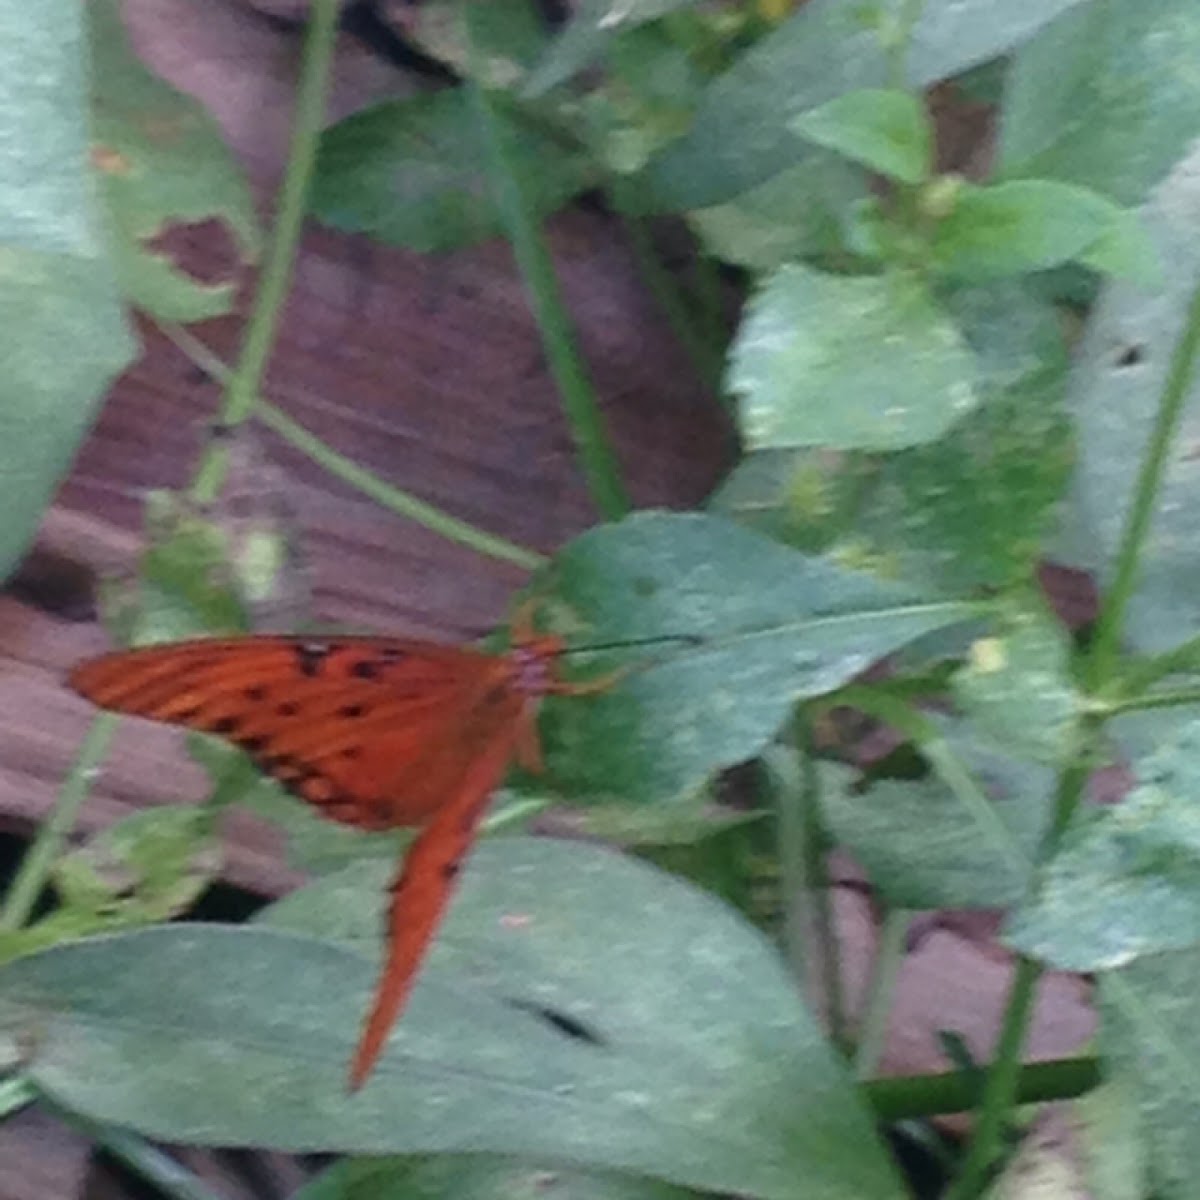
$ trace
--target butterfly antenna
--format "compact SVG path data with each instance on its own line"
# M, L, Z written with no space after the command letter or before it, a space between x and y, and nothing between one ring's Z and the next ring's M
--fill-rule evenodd
M659 645L672 642L695 646L703 645L705 640L697 635L678 634L680 635L663 635L645 638L621 640L583 645L564 647L560 654L565 655L577 653L587 653L605 650Z

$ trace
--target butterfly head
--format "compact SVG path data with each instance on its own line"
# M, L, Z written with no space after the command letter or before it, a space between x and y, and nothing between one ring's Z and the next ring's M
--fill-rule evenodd
M549 634L538 634L515 642L509 653L509 660L513 668L513 682L520 691L530 696L540 696L554 690L557 677L556 672L557 661L564 651L566 643L561 636Z

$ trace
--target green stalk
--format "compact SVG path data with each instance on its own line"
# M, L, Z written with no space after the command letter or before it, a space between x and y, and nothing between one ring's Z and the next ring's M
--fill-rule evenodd
M611 189L615 208L620 215L637 265L643 281L665 316L670 327L688 355L699 378L718 399L725 403L722 384L724 361L723 342L712 340L702 333L692 315L678 282L663 265L647 231L644 219L624 209L619 186L614 184Z
M172 1200L222 1200L211 1190L194 1174L170 1156L135 1133L93 1120L56 1102L52 1095L40 1094L42 1104L68 1126L95 1142L128 1167L133 1173Z
M1108 705L1105 710L1108 715L1134 711L1144 711L1153 709L1179 707L1200 703L1200 688L1179 688L1135 696Z
M289 286L307 204L307 196L325 110L338 13L337 0L313 0L305 44L288 160L266 258L238 362L226 390L218 420L223 426L237 426L249 418L258 397ZM213 502L222 487L228 467L228 448L221 442L212 442L206 452L189 489L190 499L200 504Z
M486 89L477 82L480 73L475 59L472 5L465 2L461 7L467 33L468 53L473 63L465 86L485 145L489 180L538 326L550 371L554 378L593 502L605 520L617 520L627 513L631 506L599 409L597 398L577 348L546 243L528 204L507 141Z
M957 1071L939 1074L877 1079L862 1085L862 1093L878 1120L887 1124L910 1118L965 1112L970 1109L978 1097L978 1073ZM1016 1098L1020 1104L1071 1099L1093 1090L1101 1081L1101 1068L1096 1058L1087 1056L1027 1064L1021 1072Z
M1197 352L1200 347L1200 287L1199 283L1191 298L1182 334L1175 348L1148 447L1139 470L1133 501L1128 512L1117 557L1112 584L1103 600L1095 637L1087 661L1087 680L1091 691L1099 693L1113 678L1126 611L1137 584L1141 553L1153 516L1159 489L1193 376Z
M254 417L293 447L306 455L331 475L350 485L383 507L430 530L447 539L491 558L509 562L532 571L545 564L546 559L536 552L482 530L459 519L405 491L391 485L331 448L275 406L259 398L254 405ZM162 324L163 331L191 360L211 377L223 382L230 377L229 368L189 331L171 324Z
M1043 969L1035 960L1020 956L1011 985L995 1053L987 1077L972 1139L959 1174L942 1200L971 1200L981 1192L1001 1151L1005 1130L1018 1099L1021 1076L1030 1069L1022 1064L1021 1055L1036 995L1036 986ZM1072 764L1063 772L1059 784L1053 819L1039 849L1037 864L1040 868L1050 861L1083 795L1090 772L1090 750L1099 721L1093 716L1084 720Z
M885 1047L887 1028L896 981L905 952L905 945L913 914L906 909L892 909L885 917L866 993L866 1005L858 1036L858 1044L854 1064L856 1079L863 1080L869 1078L876 1069Z
M25 854L0 909L0 931L14 931L26 925L89 792L91 780L100 768L119 723L119 718L111 714L101 714L92 721L75 760L58 794L53 811L40 826L34 840Z

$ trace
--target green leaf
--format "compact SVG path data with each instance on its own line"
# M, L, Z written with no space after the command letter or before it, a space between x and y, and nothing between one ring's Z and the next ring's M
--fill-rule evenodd
M1194 722L1147 759L1135 765L1137 785L1118 806L1101 812L1087 811L1069 829L1043 876L1036 899L1013 915L1005 934L1008 943L1023 952L1068 971L1110 970L1143 955L1200 944L1200 762L1200 722Z
M188 909L220 872L223 856L208 813L195 806L163 806L132 814L112 825L60 859L55 865L54 884L64 905L89 911L117 913L131 921L165 920Z
M687 1200L696 1194L656 1180L566 1168L546 1168L485 1155L426 1158L351 1159L337 1163L316 1180L300 1190L293 1200L446 1200L449 1196L456 1200Z
M429 54L454 69L461 77L472 76L488 88L512 89L520 83L543 50L549 39L545 23L534 0L492 0L472 13L471 30L467 31L460 0L425 0L404 15L405 35Z
M0 323L4 368L0 400L0 577L7 577L25 551L46 506L62 478L112 379L130 361L135 347L124 318L113 268L103 241L87 159L88 116L83 51L83 7L67 0L48 0L43 4L11 6L0 20L0 145L0 226L4 231L0 285Z
M957 330L917 278L903 274L856 277L829 276L795 263L776 270L754 298L733 345L727 385L738 397L743 436L752 448L816 445L844 449L890 450L931 441L941 436L976 405L977 362Z
M1145 1151L1131 1078L1106 1078L1104 1082L1072 1103L1075 1131L1089 1194L1100 1200L1143 1200L1150 1192L1145 1176Z
M1024 180L979 187L966 185L959 191L953 211L936 225L931 247L939 270L953 279L979 281L1043 270L1076 259L1112 236L1112 231L1125 220L1126 214L1109 200L1085 188L1043 180Z
M1079 456L1073 496L1084 565L1095 569L1107 581L1123 534L1128 510L1159 406L1170 363L1200 271L1200 242L1196 235L1196 215L1200 210L1200 153L1193 153L1160 187L1141 215L1163 269L1163 282L1152 293L1132 284L1113 282L1104 287L1077 352L1067 398L1075 417ZM1141 546L1137 587L1126 614L1123 636L1131 648L1142 653L1162 652L1200 631L1200 559L1194 549L1200 542L1200 477L1196 470L1195 446L1200 438L1200 382L1193 379L1169 453L1150 528Z
M932 162L932 130L920 97L909 92L879 89L863 89L848 93L806 112L792 121L792 128L803 137L887 177L915 185L927 178Z
M938 774L916 781L876 780L865 792L856 789L854 772L831 763L822 769L822 811L831 834L865 867L873 883L892 905L905 908L947 908L1010 907L1026 893L1037 848L1051 817L1053 778L1051 771L1000 754L958 737L923 744L924 755L953 761L970 776L955 790Z
M798 1001L794 982L765 938L711 898L659 872L593 846L502 838L481 847L468 868L449 924L469 935L470 946L442 938L376 1071L360 1094L345 1094L345 1069L375 972L371 960L346 944L265 927L170 926L65 946L10 964L0 975L0 1025L38 1047L27 1069L37 1086L70 1110L166 1141L371 1154L485 1152L640 1174L687 1186L773 1200L840 1200L847 1195L899 1199L900 1185L844 1069ZM274 915L376 943L384 863L350 869L289 898Z
M761 271L773 270L785 261L833 254L842 248L845 213L867 194L863 171L830 154L816 153L794 168L783 171L773 179L722 204L689 212L688 220L710 254L725 261Z
M971 619L979 610L970 603L945 601L908 587L890 584L790 550L720 519L692 514L645 513L589 531L568 545L533 585L549 621L579 648L568 661L581 664L580 676L596 676L622 663L631 669L614 687L597 695L547 701L542 720L547 750L547 781L567 797L648 801L691 797L715 771L753 757L773 737L796 701L833 690L888 653L932 630ZM597 653L583 664L586 646L646 638L675 639L660 646Z
M193 510L185 500L171 492L153 492L146 499L147 547L140 560L137 577L110 584L102 595L104 618L118 644L153 644L201 634L248 631L249 616L229 560L229 544L226 532L219 524Z
M525 81L524 95L532 99L565 82L601 54L613 39L648 22L674 11L695 5L699 0L622 0L619 4L609 0L583 0L571 10L571 18L551 45L542 60Z
M883 87L888 75L889 40L895 36L886 7L878 3L848 3L844 0L809 0L790 18L757 43L705 90L690 133L663 153L646 173L647 206L682 211L721 203L800 162L806 150L790 126L804 112L855 89ZM1006 53L1080 0L951 0L925 0L906 55L908 87L920 89Z
M323 135L309 206L323 223L348 232L366 232L388 242L428 253L474 243L502 231L501 221L489 194L485 149L463 89L453 88L380 104L341 121ZM586 184L586 166L578 153L536 128L500 92L491 97L535 215L542 217L558 209Z
M1097 985L1102 1022L1101 1045L1105 1060L1105 1077L1118 1083L1135 1101L1151 1194L1164 1200L1191 1200L1200 1166L1200 1146L1195 1135L1200 1123L1200 1099L1194 1082L1200 1067L1200 1027L1195 1018L1195 1002L1200 983L1200 952L1194 949L1184 952L1158 955L1140 960L1125 969L1100 975Z
M144 67L129 45L116 0L93 0L88 5L92 66L92 158L110 217L116 268L122 289L134 304L162 320L193 321L228 313L236 299L238 263L230 265L228 279L208 283L177 267L154 241L173 227L219 220L231 236L234 249L241 261L252 261L258 254L259 238L253 200L242 172L222 139L217 123L196 100L176 90Z
M956 290L942 298L977 359L979 406L938 442L891 455L873 469L873 486L859 487L860 503L852 520L845 521L844 538L831 552L838 560L864 564L876 561L891 575L922 581L955 593L1028 584L1050 534L1073 461L1071 432L1064 405L1067 357L1055 310L1036 300L1013 280L995 284Z
M972 646L969 661L954 678L954 696L963 712L980 732L1008 752L1052 765L1065 762L1073 749L1075 725L1083 704L1070 676L1070 645L1063 627L1047 613L1025 613L1014 615L1004 633L979 639Z
M1191 0L1149 0L1134 5L1110 2L1080 4L1048 25L1015 56L1009 73L999 149L999 169L1004 175L1053 178L1094 188L1125 204L1138 204L1188 148L1200 123L1200 81L1193 67L1200 55L1200 11Z

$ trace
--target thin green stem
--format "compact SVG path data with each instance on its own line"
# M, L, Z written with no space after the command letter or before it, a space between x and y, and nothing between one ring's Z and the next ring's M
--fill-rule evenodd
M324 116L339 7L336 0L313 0L305 43L288 159L265 262L245 334L238 363L226 389L219 420L225 426L235 426L249 418L259 395L290 281L306 209L307 197ZM190 486L190 497L198 503L212 502L221 489L228 467L228 449L221 442L211 443Z
M854 1065L856 1078L864 1080L870 1077L876 1069L885 1047L888 1021L897 977L905 954L907 936L913 915L907 909L891 909L885 916L866 994L865 1010L859 1031Z
M1119 680L1119 690L1122 696L1132 699L1163 677L1175 673L1190 673L1200 669L1200 637L1193 637L1167 652L1132 663Z
M723 344L708 337L699 329L677 281L663 265L642 218L628 212L621 202L621 189L613 184L614 207L620 214L636 262L643 280L662 311L676 336L690 358L702 382L721 402L725 400L722 385L724 357Z
M1181 688L1133 696L1128 699L1114 702L1106 707L1106 712L1111 715L1134 711L1144 711L1153 709L1179 707L1194 704L1200 704L1200 688Z
M997 851L1006 857L1011 868L1019 875L1024 875L1030 866L1027 857L983 790L931 720L902 699L878 688L852 684L827 698L829 705L846 704L877 718L904 734L918 745L921 752Z
M809 854L806 842L806 826L802 816L803 790L798 751L794 748L781 745L772 748L764 757L763 767L769 774L769 787L777 817L777 838L782 900L782 937L785 960L804 993L809 994L808 946L812 927L810 898L811 886L807 870Z
M924 0L901 0L899 13L891 34L888 45L888 87L901 90L907 88L907 57L912 36L924 5Z
M72 767L59 792L53 811L41 825L21 864L0 908L0 931L15 931L27 923L45 886L89 792L91 781L103 761L120 719L112 714L101 714L92 721Z
M498 119L489 93L478 81L479 71L473 66L465 84L485 149L489 179L540 333L548 365L555 380L592 500L606 521L619 519L630 510L630 503L599 407L597 397L577 348L569 316L564 305L550 253L526 198L506 133ZM461 7L467 33L469 55L474 59L473 6L465 2Z
M882 1078L862 1084L862 1093L878 1119L887 1124L912 1118L968 1111L978 1098L978 1074L956 1071L933 1075ZM1021 1070L1016 1093L1017 1102L1022 1104L1071 1099L1093 1090L1101 1081L1101 1069L1096 1057L1085 1056L1028 1064Z
M1191 299L1182 333L1176 345L1146 452L1141 463L1133 497L1118 551L1112 584L1103 600L1095 636L1087 661L1087 681L1092 692L1100 692L1113 678L1126 611L1137 584L1141 553L1152 520L1160 486L1194 372L1196 355L1200 347L1200 287L1198 283Z
M477 528L380 479L350 459L336 452L275 406L260 398L254 408L255 417L293 447L305 454L330 474L353 487L385 508L446 538L494 559L510 562L529 570L537 570L547 560L538 553ZM229 368L188 330L164 322L162 330L194 363L215 379L225 381L230 375Z
M972 1200L981 1193L1001 1150L1005 1130L1018 1099L1018 1087L1024 1069L1021 1057L1042 968L1036 961L1022 956L1018 959L995 1052L988 1073L972 1138L960 1172L942 1200ZM1036 860L1039 868L1050 861L1082 798L1090 772L1089 763L1092 744L1098 725L1096 718L1084 718L1071 764L1060 777L1052 822L1046 832Z
M67 1125L95 1142L124 1164L136 1175L173 1200L221 1200L220 1196L208 1188L199 1178L170 1156L135 1133L93 1120L56 1102L52 1096L40 1094L43 1104Z
M801 825L797 850L803 855L802 868L810 904L815 944L820 963L819 980L829 1025L830 1036L835 1046L846 1049L849 1044L847 1009L838 942L826 861L826 841L821 818L821 780L814 752L810 710L800 707L794 721L794 740L800 766L799 810Z

